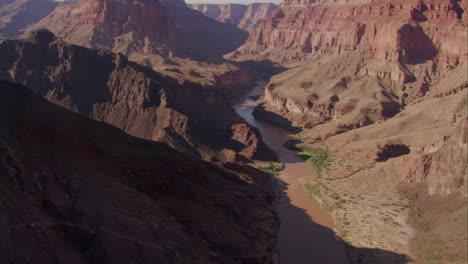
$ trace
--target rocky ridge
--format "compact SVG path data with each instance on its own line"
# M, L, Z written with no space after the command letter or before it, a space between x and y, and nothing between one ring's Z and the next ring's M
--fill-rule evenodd
M76 263L223 263L272 263L275 252L275 230L277 225L271 205L275 196L274 186L269 175L240 166L232 166L228 170L175 151L164 144L140 139L127 135L120 130L101 122L97 122L47 102L22 86L0 81L0 189L2 193L0 200L0 253L0 262L5 263Z
M0 44L0 52L8 55L0 57L0 63L3 67L0 73L0 79L8 80L28 86L35 92L50 101L91 118L111 124L135 136L147 139L162 141L181 151L209 160L234 160L238 158L249 159L274 159L274 155L262 141L257 131L239 118L225 101L229 95L216 87L206 86L186 81L182 85L176 80L129 61L125 56L102 50L94 50L69 44L56 38L52 33L46 30L40 30L21 40L7 40Z
M187 5L191 8L197 10L201 12L205 15L218 21L235 25L244 30L251 31L264 19L270 16L270 14L278 7L274 4L270 3L254 3L249 5L237 4L193 4Z

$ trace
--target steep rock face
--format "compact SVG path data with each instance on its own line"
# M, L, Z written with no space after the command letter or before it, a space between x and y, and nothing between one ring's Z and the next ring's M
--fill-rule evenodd
M441 195L447 195L459 192L464 185L467 184L464 178L466 167L466 160L468 156L467 147L467 141L466 137L468 132L466 120L461 120L457 125L455 131L452 135L443 137L432 145L426 148L426 153L415 160L410 158L406 162L406 164L401 167L406 169L403 173L407 182L412 183L425 183L427 186L427 193L430 195L440 194ZM466 196L466 192L463 194Z
M79 15L86 17L80 21L85 25L78 24L77 27L88 25L95 27L96 30L106 36L113 37L133 32L140 34L153 40L171 40L175 38L175 28L172 20L169 16L166 9L160 4L158 0L140 0L136 1L116 0L89 0L86 5L82 6L83 12Z
M132 43L128 43L135 51L146 48L160 48L161 45L176 37L175 27L171 18L168 13L167 9L157 0L139 0L135 1L115 0L84 0L76 3L63 5L58 8L48 16L31 28L47 28L61 38L72 43L86 47L101 48L107 48L111 49L119 43L119 39L126 38L130 38Z
M0 189L2 193L0 200L0 263L9 263L77 263L273 263L272 257L275 251L275 230L277 225L271 204L275 198L274 185L269 175L260 172L231 166L230 171L175 151L163 144L139 139L132 137L109 125L91 120L45 101L22 86L0 81Z
M357 50L369 57L375 57L389 61L396 61L413 56L423 60L433 58L436 46L440 60L451 66L458 64L457 59L464 55L464 35L460 33L464 26L462 18L467 6L463 1L398 1L383 0L349 1L309 1L284 1L273 14L253 31L244 46L239 49L239 53L267 53L271 54L275 51L283 51L276 59L283 60L290 60L299 59L308 54L340 54L347 51ZM415 53L424 53L423 58Z
M256 148L265 150L255 156L257 158L268 159L274 156L270 150L264 146L257 131L250 127L252 135L257 141L239 141L231 140L234 124L245 124L224 101L222 91L216 88L188 82L180 84L175 80L129 61L123 55L88 49L56 40L54 35L48 31L44 30L34 33L24 40L9 40L0 44L1 54L9 54L0 58L1 69L0 78L27 85L35 92L52 102L100 121L106 122L122 129L128 133L141 138L164 141L176 149L208 159L224 159L224 149L235 151L254 148L244 153L256 152Z
M229 23L237 26L242 29L249 31L253 30L262 20L270 16L270 14L278 7L271 3L254 3L249 5L235 4L192 4L188 6L191 8L197 10L201 12L205 15L218 21L225 23Z
M0 39L11 38L20 35L23 29L47 16L50 13L58 6L58 2L51 0L4 0L0 2Z

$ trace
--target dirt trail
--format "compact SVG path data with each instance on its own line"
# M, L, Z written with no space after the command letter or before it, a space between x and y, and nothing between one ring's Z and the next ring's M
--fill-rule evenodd
M281 222L279 233L280 264L337 264L348 263L343 247L335 240L333 231L334 223L332 216L321 208L317 200L308 196L304 190L303 182L313 174L313 168L297 156L296 152L283 148L284 142L293 137L290 133L284 130L254 119L252 113L256 103L248 97L263 94L262 84L258 84L246 97L243 103L234 106L237 113L252 125L258 128L266 144L274 150L285 165L279 176L281 196L277 208Z

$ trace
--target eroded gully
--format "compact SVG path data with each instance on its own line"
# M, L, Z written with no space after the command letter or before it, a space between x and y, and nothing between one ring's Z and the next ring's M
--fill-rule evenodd
M348 263L344 249L335 238L333 229L334 223L332 216L321 208L317 200L308 196L303 187L303 183L313 175L312 167L297 156L297 152L283 148L284 142L292 138L291 134L285 130L254 119L252 113L256 104L248 97L262 95L264 83L259 83L246 97L242 103L234 106L235 111L251 125L258 128L266 144L276 152L279 158L285 165L278 178L280 191L280 196L277 207L277 211L281 222L278 235L279 251L279 258L280 264L339 264Z

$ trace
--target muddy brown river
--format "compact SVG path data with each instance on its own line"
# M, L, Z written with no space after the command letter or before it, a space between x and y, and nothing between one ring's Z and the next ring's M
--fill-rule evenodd
M343 264L348 263L344 249L335 238L333 229L334 223L332 216L321 208L317 200L308 196L303 187L303 183L313 175L313 168L297 156L297 152L289 150L283 147L284 142L292 138L291 134L284 130L253 118L252 113L256 103L248 97L263 94L263 83L256 86L246 97L243 103L234 106L235 111L250 124L259 129L265 143L273 149L285 166L284 170L280 172L279 177L280 199L277 206L277 210L281 222L278 235L280 264Z

